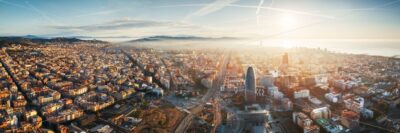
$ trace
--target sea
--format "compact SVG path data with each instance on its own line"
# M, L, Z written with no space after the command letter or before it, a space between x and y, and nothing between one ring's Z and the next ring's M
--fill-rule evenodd
M273 40L253 41L248 41L249 45L260 45L268 47L268 46L288 48L299 47L319 48L342 53L360 54L381 56L392 57L400 58L400 39L275 39ZM136 39L138 38L96 38L98 39L117 43ZM97 39L95 38L84 38L87 39ZM227 43L231 43L228 40Z
M400 58L400 40L374 39L367 40L355 39L343 39L341 40L293 40L269 41L263 42L263 45L268 46L280 46L286 48L300 47L319 48L342 53L360 54L381 56L394 57Z

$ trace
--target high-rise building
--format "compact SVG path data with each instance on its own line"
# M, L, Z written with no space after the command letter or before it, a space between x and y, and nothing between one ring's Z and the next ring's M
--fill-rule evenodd
M251 66L249 67L248 67L245 79L245 101L247 102L251 101L255 101L256 89L256 77L254 68Z
M282 64L285 65L289 65L289 60L288 53L284 53L282 60Z
M288 73L289 61L288 53L284 53L283 57L282 58L282 63L279 69L280 69L280 70L283 74L287 74Z

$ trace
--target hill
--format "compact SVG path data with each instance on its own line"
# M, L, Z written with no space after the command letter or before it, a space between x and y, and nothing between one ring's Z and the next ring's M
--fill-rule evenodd
M108 43L108 42L97 40L82 40L75 38L55 37L57 38L44 38L32 35L28 35L26 36L14 36L0 37L0 47L3 46L7 46L11 44L31 45L39 44L42 45L58 43L66 44L73 43L81 43L79 42L86 43Z
M235 39L237 38L227 37L214 38L206 37L188 36L153 36L149 37L141 38L129 41L127 42L148 42L165 41L200 41L217 40L222 40Z

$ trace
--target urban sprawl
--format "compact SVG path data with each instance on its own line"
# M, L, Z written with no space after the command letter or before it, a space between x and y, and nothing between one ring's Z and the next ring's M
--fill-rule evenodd
M236 49L232 48L197 48L167 49L121 45L93 42L79 41L77 42L55 42L43 44L27 44L11 43L0 49L0 132L12 133L17 132L94 132L107 133L118 132L159 133L169 132L184 133L214 132L221 133L258 132L303 133L400 132L400 58L339 53L317 48L295 48L279 50L265 47Z

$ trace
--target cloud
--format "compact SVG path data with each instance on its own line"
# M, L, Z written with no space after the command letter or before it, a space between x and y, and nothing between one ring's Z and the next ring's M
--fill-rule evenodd
M334 19L336 17L332 16L321 14L296 10L287 9L283 8L279 8L263 6L258 6L245 5L235 4L227 3L229 4L224 4L222 7L220 3L213 6L220 7L216 9L219 10L223 8L224 7L229 7L246 8L250 8L264 10L268 10L277 12L295 14L300 15L317 17L330 19ZM202 6L206 5L207 8L208 4L183 4L179 5L158 6L162 8L171 7L195 7ZM200 16L204 15L203 11L200 13L196 13L196 12L189 15L190 16L196 16L194 15ZM211 11L206 11L208 12L207 14ZM201 10L206 7L203 7ZM216 11L215 8L214 10Z
M48 26L51 28L62 30L75 30L92 31L96 31L117 30L126 29L139 28L154 28L158 27L175 28L185 28L183 29L190 28L199 28L201 27L197 26L191 24L179 22L167 21L157 21L147 20L131 19L127 18L129 19L120 19L107 22L103 23L90 25L74 26L54 25Z
M123 11L124 10L126 9L110 9L112 10L108 10L95 12L84 14L82 14L75 17L83 17L92 16L103 15L107 15L112 14Z
M239 0L216 0L215 2L208 4L205 5L205 6L198 10L192 13L185 17L185 20L192 18L190 17L199 16L204 16L208 14L212 13L221 9L228 5L233 3Z
M0 3L6 4L12 6L21 8L26 9L30 9L30 8L23 5L11 2L9 2L5 0L0 0Z

